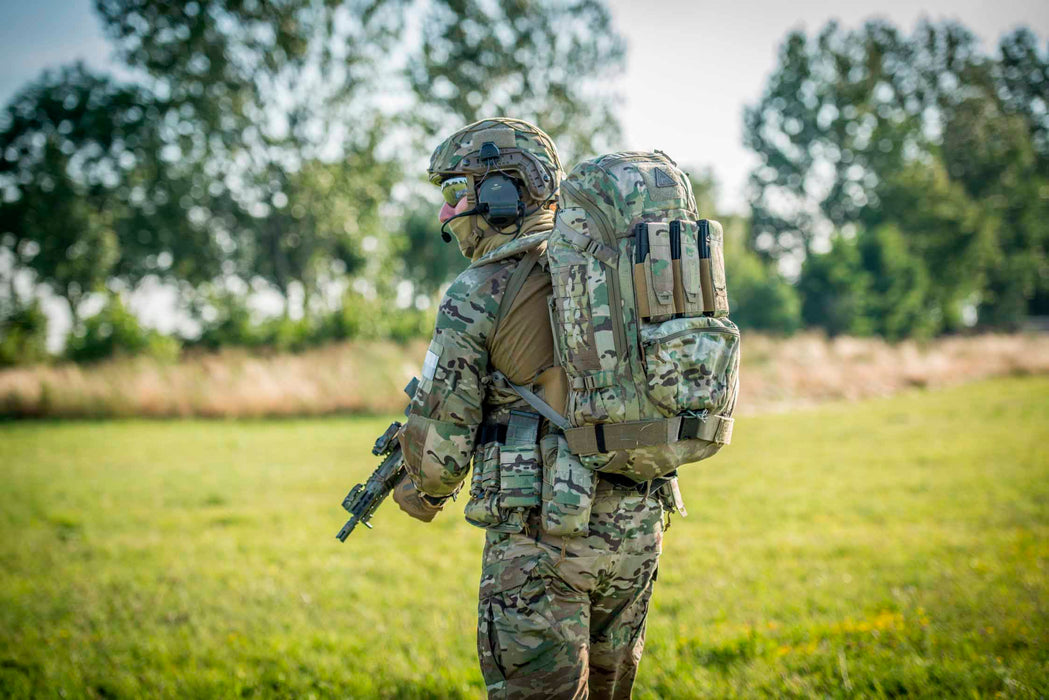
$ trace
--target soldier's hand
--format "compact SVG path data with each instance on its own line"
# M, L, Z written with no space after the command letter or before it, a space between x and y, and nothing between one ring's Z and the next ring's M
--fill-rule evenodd
M400 509L412 517L425 522L430 522L443 508L445 499L441 499L436 502L428 496L419 492L407 474L405 474L393 489L393 497Z

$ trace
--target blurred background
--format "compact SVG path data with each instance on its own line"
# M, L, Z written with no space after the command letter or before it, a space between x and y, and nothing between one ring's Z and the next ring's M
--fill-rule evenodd
M0 142L0 366L39 368L0 378L5 414L265 413L275 409L180 403L178 407L135 396L71 365L134 358L109 374L140 377L141 393L158 384L168 390L211 372L197 366L224 351L227 365L346 342L394 342L380 355L414 365L421 352L410 343L429 334L437 299L466 262L437 236L438 193L423 179L428 154L446 133L483 116L501 114L532 120L553 135L567 165L609 150L661 148L691 173L703 215L725 221L732 316L744 330L787 336L809 329L828 335L926 341L943 335L1044 328L1049 314L1049 12L1040 3L926 2L870 6L815 2L793 8L742 2L726 8L701 3L408 1L241 1L45 0L34 3L3 2ZM315 412L361 407L357 397L327 395ZM282 395L308 411L300 390L291 381ZM389 387L398 384L406 369L389 359ZM67 396L74 376L92 400Z
M429 154L445 135L482 116L505 115L532 120L554 136L566 166L603 151L663 149L691 175L702 215L724 222L731 317L744 329L742 391L732 445L707 462L682 468L681 487L690 514L668 530L635 697L1045 697L1049 687L1049 3L1012 0L733 2L557 0L0 0L0 417L0 430L0 698L236 697L475 698L484 695L473 639L482 532L462 521L460 501L426 527L384 504L373 524L338 545L342 496L375 468L371 444L405 405L401 387L420 367L441 293L466 263L438 234L439 193L423 177Z

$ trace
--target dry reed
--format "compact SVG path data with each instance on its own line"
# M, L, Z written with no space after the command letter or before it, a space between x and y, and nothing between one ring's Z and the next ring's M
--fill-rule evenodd
M68 364L10 369L0 372L0 414L10 417L100 418L105 417L249 417L314 415L336 413L393 413L405 404L400 389L420 365L426 344L421 341L404 345L376 341L337 344L294 355L257 356L234 348L214 354L196 354L171 365L143 358L113 360L86 367ZM876 339L826 338L817 334L803 334L787 340L745 333L739 413L783 410L800 404L890 395L906 388L944 386L993 376L1049 373L1049 335L988 335L944 338L921 345L910 341L893 345Z

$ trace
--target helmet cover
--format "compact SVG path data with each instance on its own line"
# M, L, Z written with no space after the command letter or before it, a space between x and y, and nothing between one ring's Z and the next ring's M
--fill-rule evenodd
M438 185L447 177L466 176L471 182L471 189L486 175L500 172L515 176L535 202L550 201L556 195L563 173L555 145L549 136L539 128L525 121L507 118L493 118L479 121L462 128L443 141L433 152L428 169L429 180ZM488 143L493 144L499 151L498 158L481 160L481 148Z

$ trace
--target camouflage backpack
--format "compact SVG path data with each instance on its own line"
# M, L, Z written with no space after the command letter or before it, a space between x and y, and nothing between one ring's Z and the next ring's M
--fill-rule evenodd
M640 482L671 473L678 466L710 457L730 441L737 393L740 350L739 330L729 319L723 259L723 230L719 223L700 218L689 180L663 153L621 152L582 162L562 181L555 227L546 249L554 290L549 304L558 361L571 383L564 430L568 448L591 470L625 475Z

